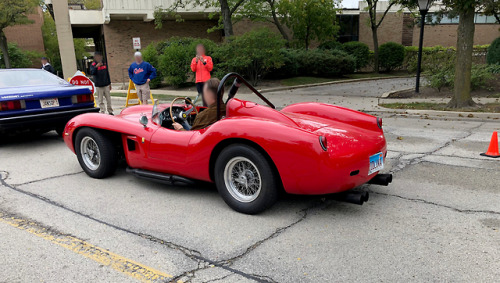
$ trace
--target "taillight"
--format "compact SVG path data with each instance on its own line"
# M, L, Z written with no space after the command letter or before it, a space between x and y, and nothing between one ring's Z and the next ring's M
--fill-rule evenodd
M26 108L25 101L23 100L15 100L11 101L6 101L0 102L0 111L7 111L14 110L25 109Z
M382 118L377 118L377 124L380 129L382 129Z
M321 146L324 151L327 151L327 141L326 137L322 136L319 137L319 142Z
M94 98L92 94L86 94L82 95L76 95L72 96L72 102L73 104L84 103L93 102L94 100Z

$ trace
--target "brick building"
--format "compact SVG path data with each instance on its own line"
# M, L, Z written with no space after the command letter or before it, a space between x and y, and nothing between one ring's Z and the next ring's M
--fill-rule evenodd
M153 13L157 7L168 8L174 0L150 0L146 1L128 0L101 0L99 8L88 11L81 0L69 0L69 14L74 37L93 38L97 50L105 51L110 69L111 78L113 82L122 82L127 80L128 76L126 71L131 61L134 50L131 38L140 37L143 48L153 42L161 41L174 36L184 36L206 38L221 42L223 36L221 31L208 33L207 30L217 24L216 19L209 19L210 10L190 7L178 12L182 15L184 22L177 22L172 19L164 21L162 29L155 29ZM415 24L415 20L409 11L399 11L400 7L392 7L379 29L379 44L390 41L408 45L418 45L419 27ZM361 41L373 48L373 43L371 31L368 25L368 14L365 9L366 5L365 1L360 1L357 9L344 9L339 18L341 32L338 38L340 42L353 41ZM456 42L457 19L444 19L441 24L426 26L424 46L440 45L445 46L454 46ZM476 27L475 44L488 44L500 35L499 29L500 25L494 23L491 18L485 17L478 14ZM259 22L242 21L235 24L234 29L235 34L241 34L259 26L264 26L275 29L271 24ZM381 1L378 5L380 15L384 12L387 2ZM433 7L430 14L436 11L440 7ZM44 0L49 5L51 0Z
M19 25L11 26L5 29L5 34L8 42L12 43L16 43L21 49L25 50L36 51L42 53L44 52L44 46L41 28L43 24L43 15L42 8L38 7L34 13L28 16L32 23L23 25ZM39 62L34 62L34 66L36 65L38 68Z
M390 41L402 44L406 46L417 46L419 41L420 27L415 24L415 20L412 14L408 11L400 11L400 7L394 5L390 10L378 30L379 44ZM424 46L434 46L439 45L447 47L456 45L457 39L458 18L449 18L445 16L440 23L429 24L425 26ZM474 41L474 45L482 45L489 44L496 38L500 36L500 25L496 23L494 16L484 16L479 13L476 16L476 21ZM366 6L366 2L360 0L358 9L359 17L359 41L366 43L373 49L372 33L369 24L369 14L365 10ZM377 15L379 19L385 10L388 2L379 2ZM435 12L439 10L439 6L435 5L430 9L428 17L433 19L437 18Z

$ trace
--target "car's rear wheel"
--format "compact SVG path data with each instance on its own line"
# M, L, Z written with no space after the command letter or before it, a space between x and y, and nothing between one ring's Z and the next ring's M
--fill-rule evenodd
M236 144L228 147L223 150L216 161L214 175L216 185L220 195L231 208L237 211L248 214L255 214L261 212L270 207L275 203L278 197L278 191L277 187L278 181L275 171L266 158L257 150L249 146L241 144Z
M84 128L77 133L75 141L75 150L80 164L83 170L90 176L94 178L104 178L113 174L117 167L117 151L111 140L104 134L96 130L89 128Z

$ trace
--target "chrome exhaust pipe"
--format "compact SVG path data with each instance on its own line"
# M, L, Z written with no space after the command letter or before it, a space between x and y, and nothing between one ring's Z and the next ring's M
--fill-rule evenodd
M378 174L367 183L371 184L387 186L392 182L392 174Z

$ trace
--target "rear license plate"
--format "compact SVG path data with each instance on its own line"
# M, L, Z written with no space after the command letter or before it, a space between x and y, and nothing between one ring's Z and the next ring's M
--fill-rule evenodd
M50 99L40 99L40 102L41 108L59 107L59 103L58 98L52 98Z
M384 159L383 154L382 152L371 156L369 159L369 170L368 175L370 175L383 169L384 167Z

